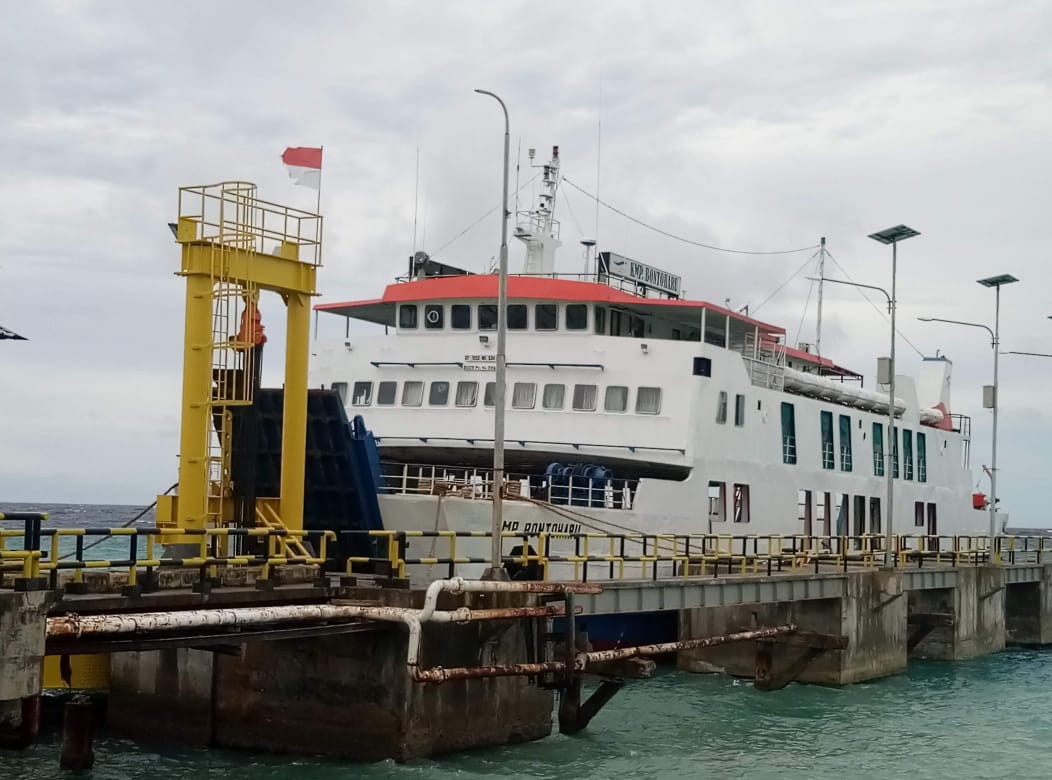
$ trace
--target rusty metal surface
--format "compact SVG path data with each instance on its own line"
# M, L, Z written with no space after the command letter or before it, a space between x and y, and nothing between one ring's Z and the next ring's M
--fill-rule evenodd
M419 682L433 682L438 683L451 680L483 678L510 676L525 676L564 671L566 664L559 662L549 662L545 663L530 663L475 667L452 667L448 668L438 667L425 670L415 670L414 679Z
M797 629L796 624L787 624L782 626L762 628L719 636L697 639L681 640L672 642L614 649L577 654L574 665L578 671L582 671L591 663L641 656L656 655L718 645L732 642L764 639L794 633Z

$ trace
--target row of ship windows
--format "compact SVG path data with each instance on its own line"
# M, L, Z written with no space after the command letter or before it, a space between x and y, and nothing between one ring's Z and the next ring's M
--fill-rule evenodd
M825 492L814 493L810 490L799 490L798 494L799 514L806 535L845 535L882 534L881 498ZM929 534L937 534L937 505L932 502L915 501L914 506L914 526L918 528L926 527ZM867 522L867 503L868 507L868 527Z
M455 407L470 408L477 406L479 385L478 381L459 381L454 384L448 381L432 381L427 388L427 401L429 406L448 406L452 397ZM376 383L374 396L374 383L369 381L353 382L351 390L351 406L361 407L375 404L379 406L393 406L398 404L398 381L383 381ZM635 413L656 415L660 413L662 390L657 387L640 387L635 390ZM572 409L578 411L596 411L599 394L598 385L578 384L572 386ZM621 413L628 411L630 404L630 388L626 386L606 386L603 395L603 411ZM535 409L539 390L535 383L517 382L512 385L511 407L517 409ZM551 383L543 385L540 395L541 409L560 410L565 406L566 385ZM421 381L404 381L402 385L401 406L418 407L423 405L425 394L425 383ZM495 406L495 382L486 382L483 391L483 406ZM337 382L332 384L343 402L347 402L348 382Z
M421 328L429 330L441 330L446 328L448 307L448 326L454 330L472 330L474 325L479 330L496 330L498 320L498 307L494 304L452 304L447 307L442 304L400 304L398 311L398 328L410 330ZM532 307L533 329L539 331L555 331L560 329L559 305L546 303L531 306L524 304L507 304L507 329L512 330L530 330L530 311ZM563 307L562 328L572 331L583 331L589 328L589 304L567 304ZM606 308L595 306L593 320L596 333L604 333L606 329ZM642 319L639 323L642 332Z
M820 411L820 421L822 468L828 470L836 470L839 460L839 470L846 472L853 472L852 423L850 415L839 414L836 428L838 433L839 447L835 445L833 415L832 411ZM900 478L900 430L902 447L902 479L927 482L926 456L927 452L926 433L905 429L895 428L893 439L893 478ZM781 422L783 462L791 465L797 463L795 409L793 403L781 402ZM885 455L884 436L887 426L875 421L872 425L873 468L875 476L885 476ZM744 396L736 396L741 399L740 407L744 411ZM859 419L857 427L862 428L863 422ZM914 457L914 440L916 444L916 461Z

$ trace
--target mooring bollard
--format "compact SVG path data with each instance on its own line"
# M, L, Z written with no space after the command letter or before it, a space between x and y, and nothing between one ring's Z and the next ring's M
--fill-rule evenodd
M78 695L64 705L63 733L60 764L61 768L71 770L85 770L93 766L95 756L93 749L94 723L94 705L88 696Z

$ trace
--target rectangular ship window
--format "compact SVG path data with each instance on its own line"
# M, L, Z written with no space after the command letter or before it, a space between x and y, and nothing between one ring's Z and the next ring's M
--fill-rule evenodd
M655 387L640 387L637 392L636 407L636 413L643 414L659 414L661 409L661 388Z
M492 304L483 304L478 306L478 330L495 330L497 326L497 306Z
M873 437L872 441L873 451L873 470L874 476L884 476L885 472L885 465L884 460L885 456L884 445L884 426L880 423L873 423Z
M597 385L575 385L574 389L572 406L574 410L592 411L596 410L597 390Z
M726 391L719 391L716 421L719 424L725 424L727 420L728 408L728 395Z
M397 396L397 382L393 381L383 381L378 384L376 401L378 405L395 405Z
M429 405L436 406L443 406L448 405L450 384L448 381L435 381L430 384L429 401Z
M370 405L372 397L372 382L355 382L353 387L352 398L352 406L366 406Z
M508 316L508 330L526 330L528 327L528 307L523 304L509 304L507 308Z
M457 383L455 402L456 407L475 407L477 403L478 383L474 381L461 381Z
M471 306L466 304L453 304L450 308L451 327L454 329L462 330L471 328Z
M534 312L535 322L535 330L556 330L558 327L558 304L536 304Z
M564 405L565 386L562 384L544 384L542 403L544 409L562 409Z
M741 394L736 394L735 413L735 425L739 427L744 426L745 422L745 396Z
M583 330L587 329L588 323L588 306L585 304L567 304L565 308L565 320L567 330Z
M416 305L403 304L399 306L399 328L406 329L413 329L417 328L417 309Z
M513 386L512 403L512 407L518 409L533 409L535 405L536 387L535 383L516 382Z
M418 407L422 405L423 397L423 382L417 381L408 381L403 384L402 406Z
M605 391L604 410L608 412L623 412L627 410L628 390L627 386L608 386Z
M348 382L332 382L331 389L337 392L339 398L342 404L346 405L348 385Z
M833 416L831 411L821 411L820 415L822 458L822 469L831 470L835 468L833 436Z
M495 406L495 382L486 382L484 390L484 406L491 407Z

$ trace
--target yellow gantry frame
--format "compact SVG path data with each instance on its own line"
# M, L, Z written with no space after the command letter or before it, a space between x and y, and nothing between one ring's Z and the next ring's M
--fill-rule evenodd
M180 275L186 278L185 329L178 495L158 497L158 524L188 529L205 528L209 515L209 443L212 432L214 279L220 278L242 287L278 293L287 305L283 420L279 515L286 529L303 530L303 517L309 342L310 297L316 294L316 275L321 253L321 216L256 199L254 185L243 182L227 182L216 185L180 188L180 215L174 232L182 250Z

